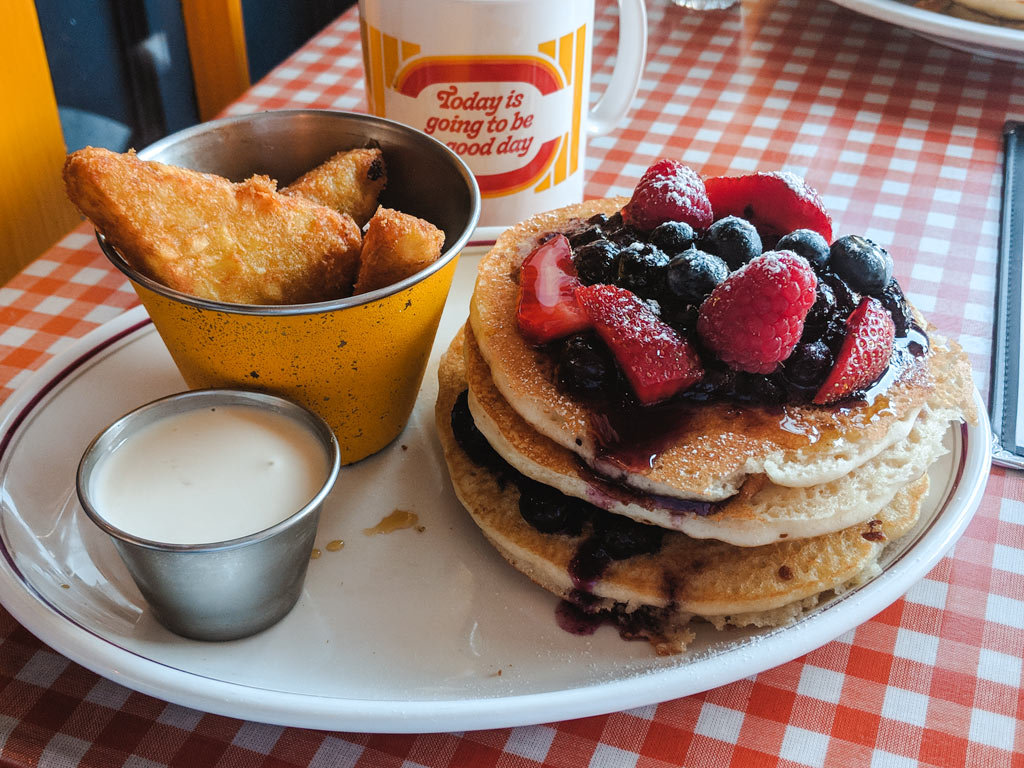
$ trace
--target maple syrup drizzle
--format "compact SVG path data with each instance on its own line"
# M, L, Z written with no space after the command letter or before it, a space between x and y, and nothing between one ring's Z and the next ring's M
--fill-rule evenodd
M399 530L416 527L419 520L418 515L409 511L400 509L396 509L385 517L373 527L364 529L363 533L368 536L372 535L385 534L391 533Z

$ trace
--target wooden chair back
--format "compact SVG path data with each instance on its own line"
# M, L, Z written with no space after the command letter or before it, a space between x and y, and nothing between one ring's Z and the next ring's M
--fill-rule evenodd
M74 227L81 219L65 195L61 173L65 156L65 146L47 60L34 3L28 0L15 0L4 4L6 12L0 31L0 50L4 51L4 64L0 69L0 103L4 104L5 116L0 121L0 285L5 282Z
M0 285L8 280L77 225L82 220L65 195L61 172L67 151L34 1L13 0L4 4L5 17L0 29L0 50L4 50L4 66L0 67L0 101L6 114L0 122ZM250 86L241 0L181 0L200 118L210 120Z

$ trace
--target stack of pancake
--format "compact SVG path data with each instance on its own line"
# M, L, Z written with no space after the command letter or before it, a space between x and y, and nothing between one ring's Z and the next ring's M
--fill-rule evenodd
M839 593L875 575L883 548L913 528L928 490L927 468L945 452L944 438L952 421L974 418L970 365L960 348L929 329L930 350L886 377L867 396L832 405L762 405L716 399L615 417L563 392L556 384L553 355L528 343L519 333L515 319L518 267L548 233L572 231L596 213L614 214L627 200L614 197L539 215L505 232L480 265L468 322L452 342L440 365L436 421L456 494L488 540L518 570L586 615L613 619L626 634L647 636L660 654L682 651L693 637L691 621L704 619L719 629L749 625L774 626L791 621L825 595ZM545 533L520 513L520 490L539 484L591 511L578 526ZM657 533L655 546L611 555L602 551L600 531L609 529L608 519ZM477 440L452 430L466 404Z

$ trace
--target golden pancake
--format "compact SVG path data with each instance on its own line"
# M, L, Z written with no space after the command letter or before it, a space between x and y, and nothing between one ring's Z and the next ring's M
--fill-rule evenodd
M720 542L696 540L674 531L664 531L660 548L650 553L614 560L582 577L579 567L592 533L592 523L586 523L579 534L542 533L525 521L518 509L519 491L515 483L474 462L459 446L452 429L452 408L466 386L462 333L458 334L439 366L439 392L435 412L439 435L456 493L491 544L515 567L551 593L586 604L589 612L607 611L638 634L647 635L661 654L682 651L692 635L687 626L694 616L703 617L719 628L747 625L767 626L787 623L829 591L840 590L877 571L877 559L888 542L906 533L916 522L927 487L927 475L900 491L889 505L869 521L832 534L795 541L784 541L760 547L742 548Z
M945 450L942 442L950 421L959 419L959 410L943 405L955 383L943 378L906 438L883 451L848 474L824 484L804 488L776 485L762 475L750 475L736 495L715 504L681 502L670 498L652 496L607 481L586 468L576 455L532 429L508 404L494 386L471 331L466 328L464 350L470 409L477 427L503 459L525 476L614 513L687 534L693 538L713 538L738 546L758 546L785 539L807 538L833 532L870 519L881 511L904 486L921 476ZM940 354L953 354L940 345Z
M923 356L905 355L906 365L890 370L863 400L845 400L833 406L793 405L766 407L719 401L684 407L675 402L648 410L647 421L664 425L656 443L632 445L627 453L601 443L597 436L607 432L607 417L559 390L554 381L554 357L528 344L518 331L515 318L518 268L543 234L569 230L597 212L615 213L627 199L596 200L538 215L504 232L481 262L470 310L470 326L495 386L507 402L533 429L581 458L591 469L611 480L646 493L691 500L718 501L735 495L749 476L763 474L777 485L804 487L821 485L842 477L908 436L918 413L935 388L936 349ZM952 398L968 414L972 409L970 367L965 355L954 347L941 373L951 381Z

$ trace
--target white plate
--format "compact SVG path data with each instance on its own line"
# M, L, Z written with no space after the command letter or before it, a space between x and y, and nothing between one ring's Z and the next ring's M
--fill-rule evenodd
M568 634L555 625L556 600L508 566L483 538L453 496L433 424L437 358L465 318L478 259L469 253L462 259L418 403L406 431L380 455L345 469L325 507L317 540L323 556L312 561L300 604L281 623L250 639L220 644L183 640L156 625L109 542L86 520L74 494L74 471L83 448L103 426L137 405L185 387L141 307L88 334L33 375L0 410L0 599L17 620L57 651L118 683L175 703L238 718L312 728L366 732L416 732L466 730L555 721L627 709L703 691L781 664L828 642L882 610L928 572L963 531L979 502L989 469L987 424L949 431L950 454L932 470L933 490L918 529L886 554L884 572L872 582L833 601L785 629L722 634L703 630L689 655L658 659L645 642L624 642L610 626L589 637ZM397 508L415 511L423 528L370 536L363 532ZM339 539L346 543L340 551L327 551L327 543Z
M895 0L831 0L835 3L880 20L905 27L939 43L961 50L988 57L1024 63L1024 31L995 25L962 19L936 12L926 10Z

